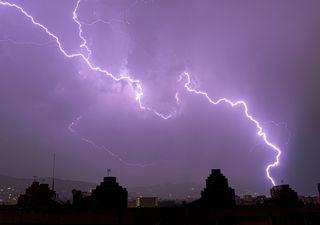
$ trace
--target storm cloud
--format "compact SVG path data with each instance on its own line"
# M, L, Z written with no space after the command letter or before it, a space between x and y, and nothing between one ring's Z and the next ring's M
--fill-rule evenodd
M241 108L233 108L224 104L213 106L203 98L186 91L178 80L183 71L189 71L195 88L206 91L214 99L225 97L235 100L246 100L250 113L261 122L271 141L282 149L280 166L270 170L276 181L290 183L300 194L312 194L316 192L315 182L319 182L319 134L320 92L318 86L320 82L320 28L319 1L246 1L164 0L138 1L81 1L77 10L78 18L82 25L83 33L92 52L91 60L93 64L107 70L117 76L127 74L140 81L144 91L143 104L165 114L175 112L175 116L165 121L151 112L141 110L129 85L125 82L116 82L101 73L91 71L81 58L67 58L59 50L55 41L15 8L0 6L0 173L21 177L50 176L52 155L56 153L57 177L98 182L109 167L124 185L133 186L171 182L178 183L190 181L203 183L211 168L221 168L234 188L254 192L267 193L271 185L265 174L265 167L275 159L275 152L266 146L256 134L256 127L246 119ZM78 26L71 17L77 1L11 1L21 6L38 21L59 37L63 48L69 53L85 53L85 49L80 47L82 41L79 36ZM179 105L174 97L179 92ZM72 121L75 132L69 130ZM95 146L83 140L94 141Z

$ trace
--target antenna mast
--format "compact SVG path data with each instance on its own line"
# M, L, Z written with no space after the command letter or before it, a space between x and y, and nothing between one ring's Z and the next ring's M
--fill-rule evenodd
M55 182L55 154L54 152L53 159L53 164L52 179L52 189L54 192L55 185L54 180Z

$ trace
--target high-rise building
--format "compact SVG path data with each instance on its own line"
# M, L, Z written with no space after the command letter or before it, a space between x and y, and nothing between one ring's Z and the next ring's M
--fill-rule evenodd
M319 197L320 197L320 183L317 184Z
M73 206L78 207L88 207L92 206L91 201L91 193L89 192L84 192L79 190L73 189L72 192L73 197L72 204Z
M18 201L18 205L25 206L53 206L59 204L54 200L56 199L56 195L55 191L51 190L50 189L48 184L41 183L41 185L38 181L34 181L31 185L31 186L27 188L25 194L19 196Z
M296 192L292 189L291 189L289 185L285 184L286 185L279 185L272 187L270 191L272 200L272 203L276 204L285 205L298 205L302 203L299 200L297 192Z
M128 196L126 188L122 188L117 182L115 177L104 177L104 180L95 188L97 189L92 190L91 200L94 207L103 208L126 208L127 204Z
M191 206L195 206L216 207L224 207L235 206L235 194L234 189L233 189L229 187L227 178L221 173L220 169L212 169L211 173L207 179L206 180L206 185L205 189L201 192L201 198L192 203L191 202Z
M89 208L91 207L104 209L106 208L110 209L111 208L127 208L128 200L128 196L126 188L121 187L117 182L115 177L108 176L103 178L105 179L91 192L83 192L79 190L72 190L73 198L73 206L76 207Z

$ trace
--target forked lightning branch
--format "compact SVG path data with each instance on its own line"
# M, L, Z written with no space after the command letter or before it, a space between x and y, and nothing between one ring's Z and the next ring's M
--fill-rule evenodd
M53 39L56 43L61 53L68 58L81 58L90 70L98 72L110 78L115 82L124 81L131 87L135 96L134 97L141 110L149 111L162 119L167 120L175 116L175 112L164 114L151 107L144 105L142 99L144 94L143 90L143 86L140 80L135 79L131 76L126 74L114 75L101 67L93 64L91 60L90 60L93 53L87 44L87 41L83 34L82 25L78 18L77 11L82 0L78 0L71 17L78 26L78 35L82 42L79 47L86 50L86 54L80 53L68 53L63 47L63 45L60 41L59 37L54 34L44 25L39 22L31 15L18 5L12 3L0 1L0 6L11 8L20 11L33 25L38 27ZM277 146L270 141L260 122L250 114L246 102L242 100L234 101L226 98L222 98L215 100L209 96L207 92L195 89L192 85L190 74L186 71L180 75L179 82L184 82L183 86L186 91L204 98L209 102L207 103L214 105L223 104L227 104L233 107L241 107L243 111L243 115L247 120L255 125L257 132L257 134L264 142L275 154L275 160L266 167L266 175L273 185L277 185L270 173L270 169L279 165L280 160L281 150ZM172 97L175 98L178 105L180 100L177 92L176 95Z

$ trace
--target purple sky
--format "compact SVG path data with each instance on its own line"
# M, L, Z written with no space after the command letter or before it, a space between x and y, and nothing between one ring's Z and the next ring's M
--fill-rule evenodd
M100 73L91 71L81 58L69 59L60 52L55 41L14 7L0 6L0 173L19 177L50 176L52 168L52 155L56 153L57 177L68 179L75 179L98 182L106 173L106 168L112 168L113 173L124 186L149 185L166 182L203 182L213 168L220 168L235 189L267 194L271 185L265 174L265 167L275 159L275 153L256 134L256 127L245 118L242 108L232 108L227 104L211 105L202 97L187 92L177 80L186 69L191 74L193 86L200 90L205 90L214 99L225 97L234 100L245 100L252 115L260 122L271 141L284 151L280 160L280 166L271 170L271 174L277 183L288 183L301 194L316 194L316 182L320 182L320 139L318 128L320 124L320 90L318 86L320 82L320 1L310 1L211 1L185 0L89 1L82 0L76 13L83 27L83 35L92 51L91 62L117 76L126 73L140 81L144 91L143 104L165 114L175 111L175 117L165 121L150 112L141 110L129 85L124 82L116 82ZM59 38L63 48L68 53L85 53L85 49L80 47L82 41L79 36L78 26L71 17L77 1L30 1L14 1ZM94 142L98 146L105 146L108 151L85 142L84 138ZM176 103L174 96L179 91L180 104ZM67 129L73 121L74 133ZM142 168L135 164L147 165Z

